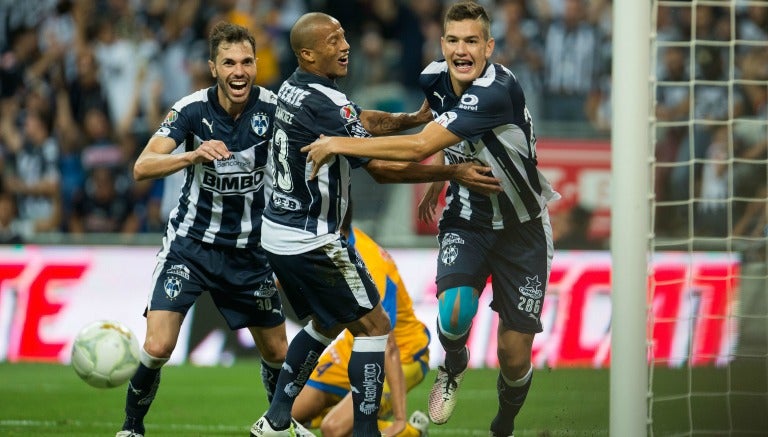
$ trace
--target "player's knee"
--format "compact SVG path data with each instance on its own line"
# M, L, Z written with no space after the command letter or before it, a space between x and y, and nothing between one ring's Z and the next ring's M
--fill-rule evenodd
M472 287L466 286L455 287L444 290L440 296L438 317L440 330L446 336L450 338L457 338L466 334L469 330L478 307L478 298L477 294Z
M140 348L139 355L140 360L143 365L148 368L152 369L156 369L161 367L169 360L170 354L166 357L158 357L150 353L144 348Z
M146 340L142 349L144 351L150 356L155 357L159 359L164 359L167 361L170 357L175 347L175 342L167 342L152 340L154 341Z
M266 361L271 362L281 362L285 361L287 350L287 343L285 348L271 348L267 347L262 351L260 350L261 357Z
M321 435L325 437L340 437L349 434L350 430L349 429L345 429L341 421L333 415L329 413L323 420L320 426Z

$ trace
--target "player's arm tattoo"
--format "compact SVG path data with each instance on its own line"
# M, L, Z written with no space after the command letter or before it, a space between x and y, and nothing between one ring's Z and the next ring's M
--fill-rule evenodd
M419 126L428 122L432 118L427 118L422 112L402 113L391 113L375 110L364 110L361 114L361 120L366 130L374 136L391 134Z

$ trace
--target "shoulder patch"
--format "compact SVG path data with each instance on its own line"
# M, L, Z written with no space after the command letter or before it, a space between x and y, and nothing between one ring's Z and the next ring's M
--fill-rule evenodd
M173 109L168 112L168 113L161 124L161 125L165 126L169 126L173 124L178 118L178 112Z

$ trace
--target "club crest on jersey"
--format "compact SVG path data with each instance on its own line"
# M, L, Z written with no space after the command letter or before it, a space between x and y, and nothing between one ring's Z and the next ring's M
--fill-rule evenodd
M340 113L341 117L348 121L354 120L358 118L358 114L356 110L352 104L348 104L343 106L340 108Z
M174 110L170 110L161 124L164 125L170 125L178 119L178 112Z
M264 136L267 132L269 128L269 117L264 113L257 113L252 116L251 121L251 127L254 132L255 133L260 136Z
M167 277L164 282L163 287L164 285L164 290L167 296L172 300L176 298L182 291L183 285L182 287L182 282L179 278L175 277Z

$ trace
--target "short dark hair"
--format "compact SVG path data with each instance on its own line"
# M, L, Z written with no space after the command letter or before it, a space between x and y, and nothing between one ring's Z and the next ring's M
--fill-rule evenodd
M248 41L255 53L255 39L248 29L242 26L224 21L220 21L212 28L209 38L210 52L209 57L211 61L215 61L217 55L218 49L222 42L231 43Z
M447 10L444 21L444 33L446 28L447 23L452 21L475 20L479 20L482 24L486 40L490 40L490 19L483 6L473 1L463 1L454 4Z

